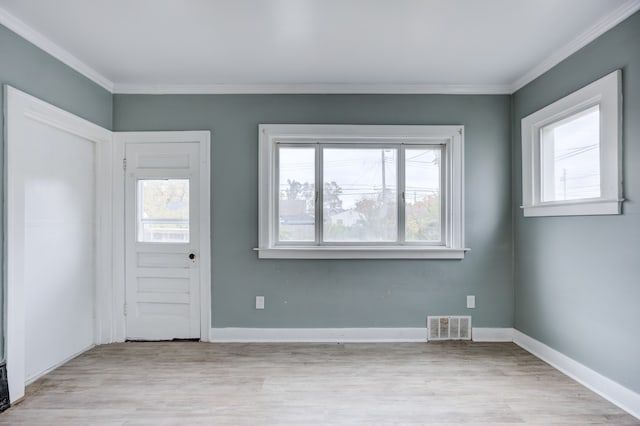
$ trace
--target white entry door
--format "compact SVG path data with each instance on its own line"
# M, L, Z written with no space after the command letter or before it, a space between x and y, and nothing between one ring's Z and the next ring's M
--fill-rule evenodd
M183 140L176 142L176 137L181 132L170 132L171 137L155 132L147 134L139 133L146 141L125 143L125 298L126 338L134 340L167 340L179 338L200 338L203 325L201 310L205 302L201 288L201 244L209 242L208 238L201 238L202 219L209 220L201 217L201 164L205 159L201 158L203 141L194 140L188 136L194 132L184 132Z

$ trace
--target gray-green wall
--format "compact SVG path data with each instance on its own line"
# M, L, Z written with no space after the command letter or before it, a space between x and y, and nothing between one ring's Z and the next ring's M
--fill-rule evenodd
M428 314L473 314L474 326L511 327L513 319L509 96L368 95L115 95L114 100L114 129L121 131L150 130L212 130L212 326L221 327L423 327ZM465 124L466 241L471 250L462 261L418 260L258 260L256 253L258 230L258 123L405 124ZM477 310L466 310L466 296L476 294ZM266 310L255 310L255 295L265 295Z
M640 344L638 329L640 321L640 214L640 44L640 13L637 13L513 95L513 200L515 232L515 328L635 391L640 393ZM523 117L616 69L623 69L623 171L625 203L622 216L609 216L525 218L519 208L521 201L521 153L520 122Z
M0 25L0 85L7 84L62 108L97 124L110 129L112 125L112 95L107 91L25 40L6 28ZM4 313L2 295L2 278L0 274L0 332L4 337ZM0 170L3 170L4 135L0 131ZM2 216L4 211L0 208L0 231L4 232ZM0 341L0 356L4 358L3 337ZM0 185L3 185L4 173L0 172ZM3 126L4 114L0 114L0 127ZM0 110L4 104L1 92L0 97ZM3 255L3 247L0 243L0 259Z

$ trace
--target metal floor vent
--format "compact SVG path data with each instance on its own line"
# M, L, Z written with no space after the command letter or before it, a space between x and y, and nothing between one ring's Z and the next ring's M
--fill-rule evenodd
M428 336L428 340L471 340L471 316L428 316L427 320Z

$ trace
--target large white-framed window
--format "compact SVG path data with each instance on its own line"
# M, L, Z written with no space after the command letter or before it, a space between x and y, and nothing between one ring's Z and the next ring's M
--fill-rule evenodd
M258 254L260 258L309 258L324 259L347 258L419 258L460 259L464 257L463 126L313 125L264 124L259 126L259 240Z
M621 116L622 112L621 71L617 70L522 119L522 160L523 208L524 216L556 216L620 214L622 201L621 156Z

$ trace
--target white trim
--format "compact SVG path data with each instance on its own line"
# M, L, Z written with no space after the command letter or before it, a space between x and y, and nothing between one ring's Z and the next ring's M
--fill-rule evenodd
M621 70L616 70L603 77L525 117L521 121L522 171L522 205L524 216L555 216L620 214L622 199L622 101ZM543 183L543 158L541 144L541 132L544 127L559 122L595 106L599 106L600 116L599 153L600 181L600 197L596 198L573 200L543 201L542 191Z
M101 260L96 265L97 280L96 284L95 303L96 332L95 339L96 344L108 343L112 342L112 312L108 309L104 309L104 300L111 300L113 289L113 254L114 233L113 222L112 191L113 133L108 131L109 143L103 143L96 148L96 170L97 190L100 195L97 199L96 244L96 258Z
M199 142L200 152L200 247L199 251L200 267L200 340L204 342L209 341L209 332L211 325L211 216L210 208L211 186L210 168L211 138L210 131L152 131L148 132L114 132L114 139L113 188L114 244L113 242L114 288L113 297L103 303L109 304L108 309L113 312L113 342L123 342L126 338L126 320L123 309L125 302L125 220L124 216L125 208L125 175L121 160L125 158L125 144L130 143L179 143L187 140Z
M591 215L613 215L621 213L622 200L597 200L591 202L587 201L583 202L572 202L555 204L551 203L522 207L525 217L560 216Z
M84 353L94 348L97 345L92 344L72 355L61 361L57 363L51 367L30 377L26 378L25 385L26 387L40 378L46 375L75 358Z
M111 297L100 301L111 314L111 342L124 342L126 338L126 319L123 311L125 304L125 281L126 273L124 256L126 243L125 236L125 196L124 192L125 186L125 176L122 161L125 157L125 145L119 141L118 132L114 132L113 141L113 160L112 174L113 182L112 204L113 224L113 248L112 252L113 264L113 285Z
M450 94L481 95L492 94L499 95L512 93L511 84L495 84L479 85L457 84L407 84L343 83L313 83L253 84L143 84L121 84L115 83L112 93L121 94Z
M633 391L610 379L537 340L532 338L517 330L514 330L513 342L532 354L599 395L637 418L640 419L640 394Z
M113 94L114 83L103 75L51 40L0 6L0 23L15 33L81 74Z
M555 51L536 66L514 81L510 88L510 93L514 93L529 83L545 73L558 64L617 25L640 9L640 0L628 0L610 13L602 18L589 28L571 41Z
M475 342L513 342L513 328L486 328L472 327L472 340Z
M280 247L270 248L254 248L258 253L259 258L264 259L379 259L463 259L466 251L471 249L456 249L436 247L401 247L306 247L284 248Z
M5 312L6 324L5 337L7 366L10 395L12 403L24 396L25 374L25 312L20 255L13 255L22 252L22 244L18 232L23 223L23 212L13 210L19 208L14 200L21 189L14 186L14 165L15 138L19 136L19 128L13 128L23 117L43 123L92 142L96 145L96 245L95 309L94 343L100 343L107 339L109 317L109 313L101 309L99 299L108 293L111 283L111 269L112 219L111 212L107 207L111 202L111 183L107 170L111 169L111 151L112 133L108 130L27 94L10 86L4 85L5 142L4 171L5 175L4 188L4 241L5 253L4 264Z
M203 342L209 342L210 335L209 331L211 327L211 312L212 306L211 293L212 281L211 222L212 218L211 211L211 132L208 131L204 132L199 132L202 138L200 148L200 216L201 220L200 227L200 239L201 243L200 252L200 297L201 305L200 340Z
M427 329L423 327L399 328L238 328L230 327L228 328L210 328L210 342L328 342L332 343L349 342L427 342Z

